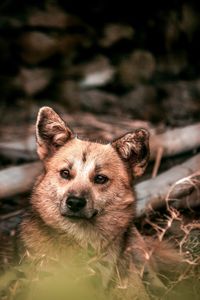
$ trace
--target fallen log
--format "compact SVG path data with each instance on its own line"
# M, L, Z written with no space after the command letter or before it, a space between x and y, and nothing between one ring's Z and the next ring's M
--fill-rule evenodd
M36 177L41 173L42 169L42 164L39 162L32 162L34 163L30 163L18 166L8 168L0 171L0 199L3 198L9 197L17 194L24 193L30 190L32 187L34 183Z
M154 178L144 181L136 185L135 189L137 197L137 217L152 211L167 204L175 206L180 208L186 205L184 200L182 204L180 199L185 197L194 190L198 189L200 193L200 183L196 184L190 178L200 176L200 154L195 155L195 156L181 164L173 167ZM191 202L191 207L195 205L195 201ZM199 202L200 205L200 199Z
M176 155L196 149L200 147L200 123L181 128L172 129L160 134L155 134L153 129L145 122L133 121L129 120L121 121L120 122L112 118L108 120L98 119L91 115L84 115L76 121L67 116L64 119L69 121L74 129L74 131L78 133L79 136L86 136L89 138L100 140L111 140L125 133L125 132L133 130L138 127L144 127L148 129L150 128L151 133L150 140L151 160L154 160L159 152L162 152L162 157L168 157ZM10 158L22 158L28 160L33 160L37 159L35 137L33 133L28 136L17 140L5 141L1 137L0 148L0 154L4 155Z
M169 204L179 207L185 206L187 202L179 200L187 196L194 190L200 191L199 186L187 176L192 176L198 179L200 166L200 154L198 154L181 164L176 166L154 178L138 183L135 187L137 198L137 216L140 216L166 204L167 197ZM22 193L30 191L36 178L42 171L42 165L39 161L9 168L0 171L0 199L12 196L16 194ZM196 199L191 202L191 207L197 205Z
M17 140L18 141L10 141L0 142L0 154L4 156L5 157L12 159L16 159L21 158L25 160L37 160L38 158L36 151L36 147L35 136L32 134L26 138Z
M137 120L124 119L120 120L118 118L111 116L107 117L103 116L102 117L98 116L98 117L88 113L79 114L69 115L67 114L63 115L63 118L70 127L74 129L72 130L81 137L87 137L88 139L105 140L111 140L127 132L135 129L141 127L146 128L149 130L153 131L153 130L148 122ZM35 130L34 126L30 126L24 130L21 128L7 128L0 127L0 134L1 138L0 143L0 154L11 159L16 159L21 158L25 160L34 160L38 159L36 152L35 134Z
M199 123L192 125L181 128L176 128L157 135L153 135L150 139L151 158L154 159L158 153L159 149L163 149L163 156L168 157L169 157L182 153L190 151L199 147L200 147L200 123Z

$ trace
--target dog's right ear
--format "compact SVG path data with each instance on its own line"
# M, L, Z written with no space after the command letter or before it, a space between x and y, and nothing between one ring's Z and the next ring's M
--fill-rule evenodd
M37 152L41 160L53 155L57 149L65 144L72 136L72 131L67 127L65 123L53 109L49 107L42 107L39 111L37 119L36 128L36 130Z
M130 132L126 134L114 141L113 141L112 145L116 150L123 161L127 162L131 167L133 172L134 177L137 177L142 175L145 170L148 163L150 151L149 153L149 134L147 130L145 129L138 129L133 132Z

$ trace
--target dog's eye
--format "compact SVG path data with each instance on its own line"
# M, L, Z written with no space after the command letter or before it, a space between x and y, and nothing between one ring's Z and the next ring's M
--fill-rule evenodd
M107 176L103 175L96 175L94 178L94 183L99 184L104 184L109 180Z
M60 171L60 176L65 179L69 179L70 175L70 174L69 170L65 169L64 169Z

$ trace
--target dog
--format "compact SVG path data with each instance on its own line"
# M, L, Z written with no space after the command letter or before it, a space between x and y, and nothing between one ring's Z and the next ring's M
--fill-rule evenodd
M109 271L105 278L106 286L110 284L111 278L120 277L120 285L129 283L133 273L143 274L152 267L146 267L149 263L153 246L144 240L135 227L133 222L135 217L136 199L133 188L133 183L135 178L142 175L148 163L149 157L149 132L145 129L138 129L124 135L109 143L100 143L78 138L57 113L51 107L43 107L39 110L36 127L37 152L44 165L44 172L36 181L31 198L31 208L25 217L21 225L20 236L23 243L23 256L33 261L40 260L42 267L46 262L69 258L74 249L78 251L92 249L97 257L102 257L110 264ZM162 260L166 260L169 255L165 253ZM155 251L159 252L158 246Z

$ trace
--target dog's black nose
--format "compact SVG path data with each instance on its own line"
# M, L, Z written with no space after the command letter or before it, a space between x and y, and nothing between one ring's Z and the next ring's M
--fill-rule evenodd
M85 207L86 203L86 199L84 198L77 197L73 196L71 196L67 198L66 204L69 209L73 212L78 212Z

